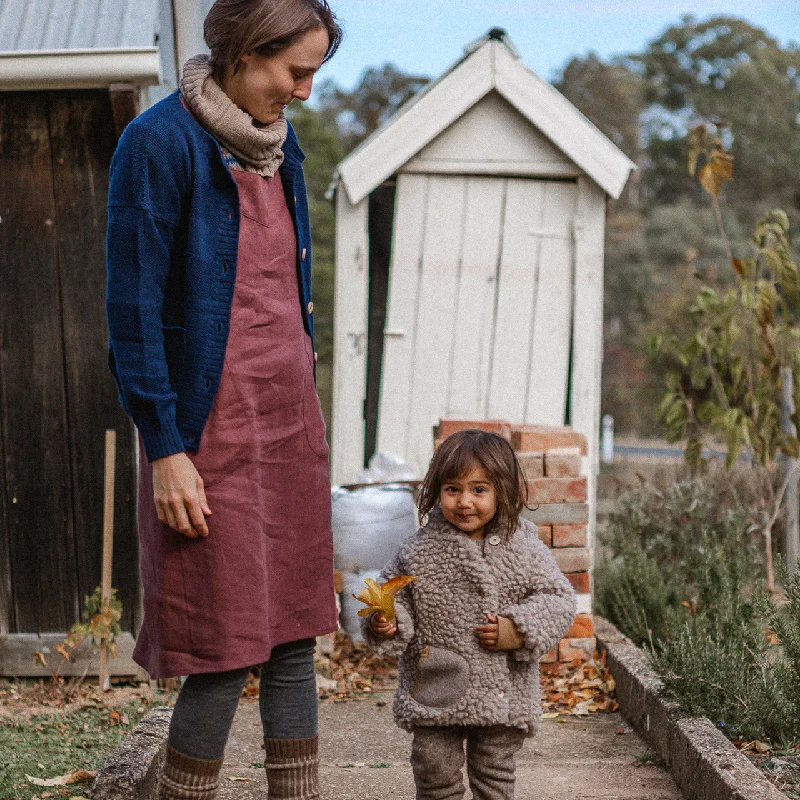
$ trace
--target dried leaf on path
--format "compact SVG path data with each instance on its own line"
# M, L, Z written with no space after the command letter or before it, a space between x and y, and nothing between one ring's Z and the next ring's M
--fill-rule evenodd
M551 671L543 670L540 679L543 714L543 719L553 719L562 714L583 716L592 713L602 712L609 713L617 710L618 706L615 696L615 682L606 668L601 663L581 663L573 662L568 664L552 665Z
M79 769L70 773L52 778L48 779L41 779L26 774L25 777L28 782L38 786L49 787L70 785L94 780L97 774L97 770L91 770Z

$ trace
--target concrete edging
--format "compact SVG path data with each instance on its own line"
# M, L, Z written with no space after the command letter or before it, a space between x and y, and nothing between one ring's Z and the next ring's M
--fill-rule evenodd
M616 693L621 712L647 744L655 750L667 764L678 787L687 800L787 800L787 796L770 783L707 718L680 718L680 705L663 697L663 682L650 666L644 652L602 617L594 616L594 624L598 650L606 655L606 663L616 683Z
M160 706L153 709L140 721L132 733L128 735L99 771L92 790L91 800L150 800L156 797L157 779L164 757L172 708Z

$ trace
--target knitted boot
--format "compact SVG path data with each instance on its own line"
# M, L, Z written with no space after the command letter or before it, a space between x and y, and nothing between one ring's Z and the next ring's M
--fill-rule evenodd
M164 764L159 779L158 800L212 800L216 797L222 760L208 760L192 758L174 749L168 745Z
M268 800L315 800L320 797L318 774L319 761L318 756L318 736L307 738L284 739L268 738L264 739L265 753L265 765L268 782Z

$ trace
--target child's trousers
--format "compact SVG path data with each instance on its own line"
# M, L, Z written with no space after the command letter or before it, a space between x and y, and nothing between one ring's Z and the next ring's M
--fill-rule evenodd
M444 727L414 727L411 755L417 800L461 800L465 793L462 771L465 759L464 744L466 740L467 775L474 800L514 800L515 755L522 745L526 734L522 730L507 726L448 726Z

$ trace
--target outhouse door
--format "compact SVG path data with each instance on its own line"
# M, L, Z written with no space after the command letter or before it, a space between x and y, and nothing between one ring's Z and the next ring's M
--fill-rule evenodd
M575 275L574 237L578 182L575 178L547 179L470 175L402 174L398 177L378 420L377 451L401 454L422 474L432 453L431 427L442 417L493 418L557 425L569 423L569 379Z

